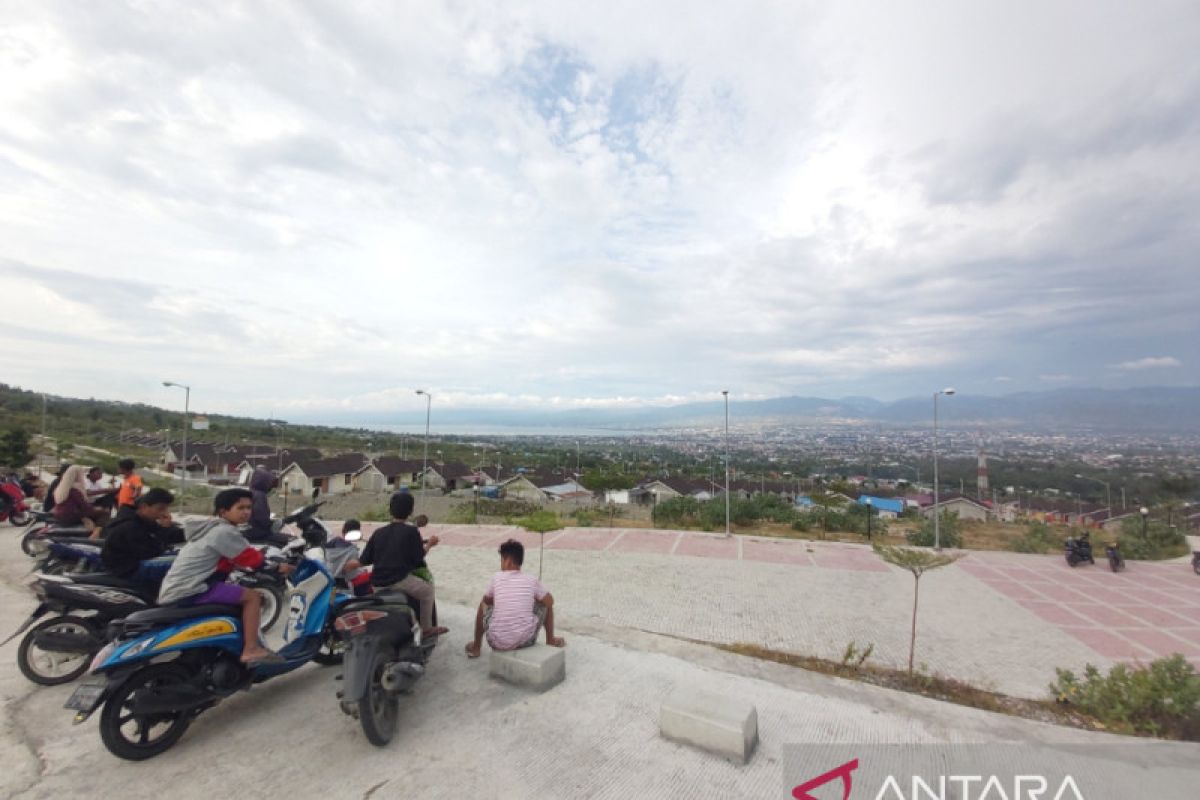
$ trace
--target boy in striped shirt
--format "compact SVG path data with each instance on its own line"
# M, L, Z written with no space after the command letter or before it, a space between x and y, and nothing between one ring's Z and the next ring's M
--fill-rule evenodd
M519 542L511 539L501 544L499 550L501 571L494 574L477 610L473 641L466 645L467 656L474 659L480 655L482 640L485 634L492 649L501 652L535 645L539 629L544 626L546 645L561 647L565 646L565 639L554 635L553 597L538 579L520 571L524 555L524 546Z

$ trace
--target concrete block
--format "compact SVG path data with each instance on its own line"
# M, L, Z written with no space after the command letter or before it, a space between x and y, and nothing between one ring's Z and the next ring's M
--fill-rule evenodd
M493 677L540 692L551 688L564 680L566 671L565 666L565 649L541 644L512 651L491 651L489 665L489 674Z
M753 704L736 698L688 689L676 689L662 704L660 715L660 733L665 738L699 748L736 763L746 764L758 742L757 711Z

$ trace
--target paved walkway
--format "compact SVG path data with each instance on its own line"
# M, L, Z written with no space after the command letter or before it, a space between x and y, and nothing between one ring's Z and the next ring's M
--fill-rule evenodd
M1027 742L1055 751L1064 743L1121 745L1112 759L1131 777L1146 769L1194 770L1200 745L1156 742L1137 746L1127 740L987 713L727 653L635 628L720 640L746 639L792 650L878 635L888 659L905 650L912 579L880 565L862 547L753 540L716 541L704 535L587 529L548 535L544 572L560 603L567 646L568 678L546 694L533 694L487 679L487 659L469 660L461 653L473 616L471 602L496 564L495 545L514 529L441 526L445 543L430 556L438 577L443 619L451 629L414 694L403 698L399 736L385 749L370 747L356 723L337 710L335 670L307 667L232 698L200 717L173 751L143 764L123 763L103 750L95 719L76 727L61 706L75 686L34 687L16 671L14 641L0 651L0 796L27 800L105 794L134 800L163 796L191 800L227 793L231 786L264 786L258 793L285 792L297 800L322 797L669 798L789 797L781 769L788 744L841 742ZM1062 644L1050 661L1094 654L963 567L930 576L922 593L928 615L920 644L938 664L967 669L1023 652L1003 644L1008 637L1025 646L1049 630ZM683 686L745 699L758 707L761 745L749 765L736 766L658 737L658 709L664 696ZM0 630L12 631L35 603L20 581L29 561L17 551L14 536L0 562ZM527 567L537 570L536 534L516 533L531 546ZM897 624L902 635L884 640L883 633Z
M839 660L850 642L875 645L874 662L900 667L907 663L912 577L883 563L866 545L638 529L570 528L545 534L545 581L556 595L563 619L586 619L713 642L744 642ZM928 574L921 582L921 610L916 660L930 671L1021 696L1043 697L1057 667L1081 669L1086 662L1102 666L1181 653L1200 666L1200 580L1187 562L1129 563L1126 571L1115 575L1102 565L1070 569L1061 557L975 551L951 567ZM539 535L508 526L432 525L444 545L429 558L443 596L458 602L474 603L496 565L495 547L505 538L517 538L527 546L526 570L537 572Z

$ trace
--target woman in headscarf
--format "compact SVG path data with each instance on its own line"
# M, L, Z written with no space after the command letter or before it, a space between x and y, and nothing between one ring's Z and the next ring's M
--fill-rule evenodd
M89 530L91 538L98 538L101 527L107 522L108 514L105 510L95 506L88 501L86 495L86 467L79 465L73 465L66 470L53 493L54 499L53 513L56 520L60 525L67 526L81 525Z

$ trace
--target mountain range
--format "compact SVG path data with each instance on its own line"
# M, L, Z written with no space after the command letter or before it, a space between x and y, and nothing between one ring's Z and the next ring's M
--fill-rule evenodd
M1119 390L1070 388L1041 392L1021 392L998 397L963 393L941 399L939 406L940 422L947 427L973 426L1022 430L1092 430L1129 433L1200 432L1200 387L1144 387ZM671 406L612 409L575 409L562 411L499 409L435 409L436 427L477 425L493 427L601 429L632 429L693 426L716 427L724 424L724 403L720 400ZM864 397L822 398L797 396L730 402L731 425L759 424L798 425L814 423L879 424L900 427L929 424L932 416L932 395L886 402ZM382 415L350 412L314 417L312 422L361 426L424 424L424 409L408 414Z

